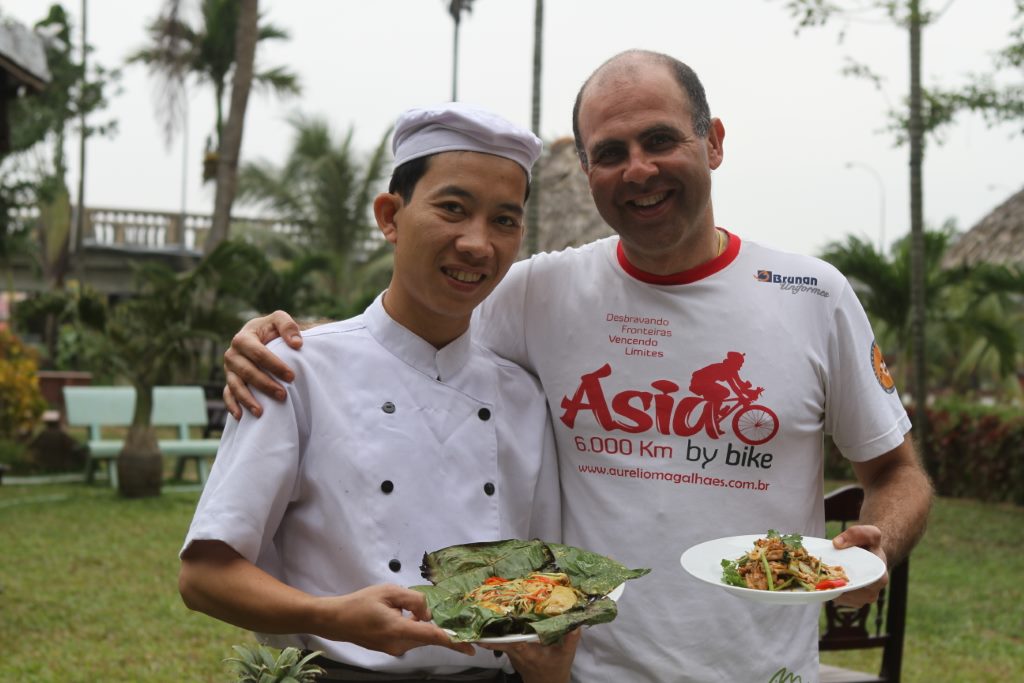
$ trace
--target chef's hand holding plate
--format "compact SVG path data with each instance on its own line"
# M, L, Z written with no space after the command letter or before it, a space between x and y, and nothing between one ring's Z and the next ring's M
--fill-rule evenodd
M478 643L479 647L504 652L508 655L514 667L523 679L523 683L567 683L570 679L570 671L582 630L576 627L555 643L547 646L534 642L525 642L501 644L491 644Z
M871 525L852 525L833 539L833 546L838 549L853 547L860 547L878 556L887 567L886 555L882 547L882 532L878 527ZM888 583L889 579L887 570L877 581L861 588L844 593L834 599L834 603L855 608L877 601L880 592Z
M415 648L427 645L442 646L471 656L476 652L471 644L452 642L448 634L431 621L425 598L422 594L394 584L381 584L368 587L334 599L338 601L324 617L336 622L331 627L314 631L320 634L333 639L351 642L362 647L397 656Z

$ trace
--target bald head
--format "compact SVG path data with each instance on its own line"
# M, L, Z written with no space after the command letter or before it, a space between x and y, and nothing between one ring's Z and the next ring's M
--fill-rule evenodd
M654 68L665 68L671 73L691 105L693 130L699 137L706 137L710 128L711 116L704 89L697 75L689 66L666 54L643 50L628 50L612 57L595 70L579 90L573 110L573 129L577 153L584 168L588 168L588 161L579 126L580 113L587 91L594 85L610 83L620 80L627 82L636 81L635 77L644 71Z

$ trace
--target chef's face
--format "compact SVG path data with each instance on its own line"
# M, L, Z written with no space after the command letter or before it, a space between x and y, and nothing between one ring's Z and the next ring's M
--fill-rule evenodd
M525 171L513 161L489 154L459 151L440 153L430 158L426 172L418 181L408 201L395 192L379 195L374 204L376 218L385 238L394 245L394 275L384 299L385 310L398 322L439 348L467 330L472 311L494 288L514 261L524 233L524 210L527 182Z

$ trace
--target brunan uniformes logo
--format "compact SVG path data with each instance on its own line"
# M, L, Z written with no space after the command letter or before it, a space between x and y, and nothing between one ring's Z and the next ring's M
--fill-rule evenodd
M814 294L827 299L830 295L830 291L818 288L818 279L812 276L786 275L765 269L758 269L754 277L759 282L779 285L780 289L792 294Z

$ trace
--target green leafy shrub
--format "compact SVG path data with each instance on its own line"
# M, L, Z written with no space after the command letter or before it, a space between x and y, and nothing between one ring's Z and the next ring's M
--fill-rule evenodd
M988 501L1024 504L1024 410L1005 406L986 405L962 400L946 399L929 408L929 454L923 463L939 495ZM825 477L835 479L853 479L852 469L829 439L826 444Z
M930 431L930 454L924 463L939 495L976 499L985 501L1024 504L1024 411L1004 406L990 406L952 400L948 400L929 409Z
M37 373L38 368L37 359L33 351L11 332L5 329L0 329L0 438L10 440L20 439L29 435L46 407L46 402L39 389Z

